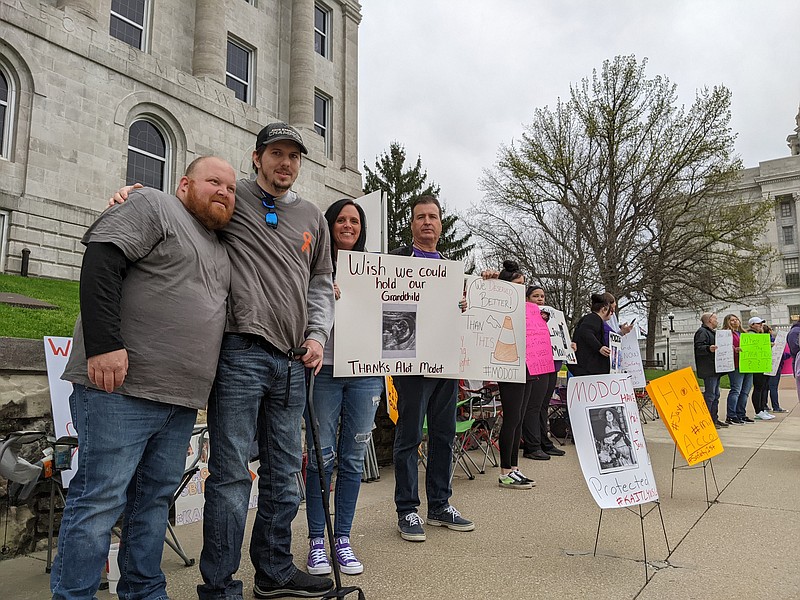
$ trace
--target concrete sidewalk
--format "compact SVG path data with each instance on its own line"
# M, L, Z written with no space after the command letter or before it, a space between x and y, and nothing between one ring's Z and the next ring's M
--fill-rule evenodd
M781 390L781 406L790 410L771 421L720 430L725 452L712 460L721 496L709 507L705 501L702 470L684 470L675 472L674 497L669 498L674 445L660 420L648 423L644 429L658 485L665 527L672 552L668 554L657 510L644 519L650 579L646 584L639 516L623 509L604 511L597 556L592 555L600 512L587 490L573 445L565 446L568 455L545 462L520 459L522 472L538 481L534 490L510 490L497 487L497 467L471 481L456 473L452 503L476 524L476 530L466 534L428 526L426 543L408 543L398 537L393 500L393 470L385 467L380 481L363 485L353 531L353 546L365 566L365 574L344 581L364 588L368 600L420 599L425 598L464 600L537 598L560 599L699 599L716 598L779 599L800 598L800 413L794 390ZM49 578L44 572L44 552L0 562L0 598L7 600L49 599ZM195 586L201 581L197 566L186 568L172 551L166 548L163 561L172 600L196 599ZM293 527L296 562L304 565L307 550L305 514L303 505ZM199 556L202 540L200 524L178 528L178 533L190 556ZM239 576L245 583L245 598L252 598L253 570L245 547ZM100 600L112 597L105 591L97 593Z

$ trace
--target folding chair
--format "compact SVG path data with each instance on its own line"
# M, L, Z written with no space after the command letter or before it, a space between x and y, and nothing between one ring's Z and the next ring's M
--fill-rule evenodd
M550 400L548 408L548 422L550 426L550 435L563 446L572 438L571 428L566 395L567 391L566 386L558 386ZM560 429L563 424L563 430Z
M649 395L645 389L638 389L634 391L637 404L643 424L647 424L648 416L651 420L655 420L659 418L658 412L649 396Z
M485 382L470 380L459 380L459 387L460 395L462 402L467 402L469 406L469 414L476 420L468 436L468 449L473 445L481 449L484 455L482 466L478 469L481 474L485 473L486 463L490 462L495 467L499 465L495 451L499 451L497 440L502 417L502 406L499 399L499 386L494 382Z

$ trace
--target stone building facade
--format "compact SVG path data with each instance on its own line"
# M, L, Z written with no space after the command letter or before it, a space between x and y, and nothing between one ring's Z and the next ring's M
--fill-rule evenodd
M77 280L82 257L81 235L104 207L111 192L133 179L173 191L186 165L199 155L216 154L232 162L240 177L249 177L255 136L266 123L277 120L288 121L300 130L309 151L295 189L323 208L338 198L360 196L361 186L357 148L357 51L361 6L355 0L1 0L0 11L0 272L20 273L22 248L30 249L30 274Z

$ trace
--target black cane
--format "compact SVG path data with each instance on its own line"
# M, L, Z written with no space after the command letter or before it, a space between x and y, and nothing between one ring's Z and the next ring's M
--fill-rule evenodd
M311 428L320 487L327 532L331 549L331 562L334 575L335 587L321 598L330 599L344 598L352 593L358 593L358 600L366 600L363 590L357 586L342 587L340 569L335 550L335 541L333 527L330 514L330 487L326 484L324 460L319 438L319 425L317 419L313 399L315 369L311 368L307 370L307 399L308 421L307 425ZM307 347L292 348L288 353L290 360L302 356L307 352ZM306 485L312 485L311 481L307 481Z

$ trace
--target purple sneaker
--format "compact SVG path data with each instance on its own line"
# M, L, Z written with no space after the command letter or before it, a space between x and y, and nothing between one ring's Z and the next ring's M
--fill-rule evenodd
M331 573L331 566L325 550L324 538L313 538L308 541L310 547L307 562L307 570L310 575L326 575Z
M349 575L357 575L362 573L364 569L363 565L356 557L351 546L349 537L343 536L335 539L335 553L342 573Z

